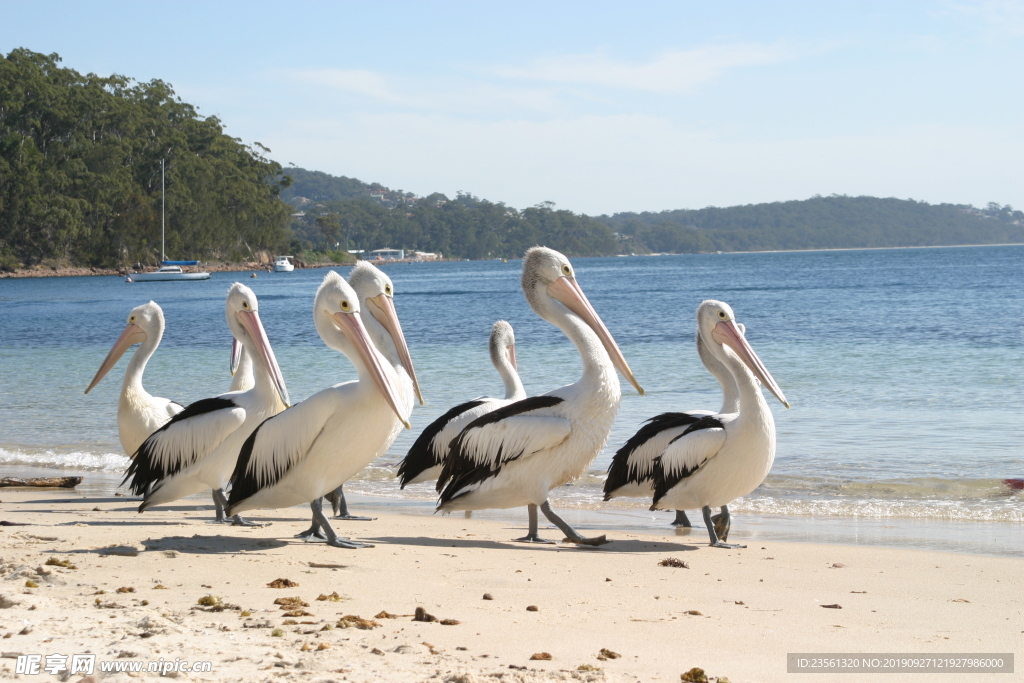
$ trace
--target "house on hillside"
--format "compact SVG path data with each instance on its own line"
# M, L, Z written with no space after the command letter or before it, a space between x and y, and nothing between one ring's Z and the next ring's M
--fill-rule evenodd
M371 258L381 260L390 260L405 259L405 253L403 249L397 249L384 248L370 251Z

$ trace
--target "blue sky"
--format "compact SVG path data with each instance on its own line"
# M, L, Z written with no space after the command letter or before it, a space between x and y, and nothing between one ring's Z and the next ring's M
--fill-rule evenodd
M887 196L980 205L994 201L1024 208L1024 2L1007 0L931 2L646 2L331 2L148 2L34 3L0 0L0 53L19 47L61 55L65 66L82 71L169 81L183 99L222 119L229 135L268 146L275 160L423 194L463 191L520 208L552 200L560 207L588 213L720 206L838 194Z

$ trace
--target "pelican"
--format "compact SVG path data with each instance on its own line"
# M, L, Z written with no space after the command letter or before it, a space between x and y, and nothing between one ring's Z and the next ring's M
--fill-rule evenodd
M544 543L538 533L538 507L566 536L570 542L597 545L607 542L604 537L584 538L552 511L547 499L550 490L582 475L605 444L622 396L616 369L626 377L642 396L643 392L611 335L577 283L571 262L561 253L541 246L528 249L523 260L522 286L528 303L540 317L560 328L575 345L583 363L583 375L576 383L504 406L472 421L453 441L438 481L440 511L528 506L529 533L518 541Z
M481 416L525 398L526 394L518 374L515 352L515 338L512 326L504 320L499 320L493 325L489 340L489 349L491 362L500 375L505 387L504 399L480 397L456 406L428 425L414 443L400 465L397 474L403 490L408 485L437 479L452 440L471 422Z
M789 404L777 383L746 340L729 305L719 301L705 300L697 310L698 332L709 353L724 365L733 377L738 390L739 406L736 412L701 417L672 439L655 461L654 474L654 497L651 509L678 509L701 508L712 547L735 548L746 546L725 543L720 539L711 515L711 506L722 506L719 527L728 532L730 517L727 504L737 498L748 494L760 485L770 470L775 454L775 437L774 420L760 389L759 381L788 409Z
M229 390L231 392L240 392L247 391L255 386L255 381L253 375L253 368L251 358L243 346L237 339L233 339L232 344L231 355L229 367L232 378Z
M362 543L338 537L322 510L322 498L379 456L393 439L396 426L410 428L398 385L399 379L395 369L374 346L360 316L360 302L355 290L334 271L329 271L316 293L313 313L317 331L327 346L346 355L356 368L360 380L342 383L320 391L288 410L262 423L244 443L236 464L227 512L232 515L248 509L286 507L310 502L314 522L308 534L312 541L322 530L331 546L346 548L369 547ZM404 338L398 337L399 346L404 346Z
M696 410L679 413L673 412L664 413L649 419L616 453L612 460L604 486L604 501L616 497L647 497L653 495L654 461L665 449L672 440L700 418L715 415L713 411ZM739 392L734 378L724 364L711 354L699 333L695 337L698 354L705 367L716 379L722 388L723 399L719 414L738 412L739 407ZM690 528L691 524L684 510L677 510L673 526ZM728 532L723 529L718 532L724 542ZM741 334L745 334L745 327L737 322Z
M184 409L180 404L165 398L152 396L143 388L142 377L147 363L159 346L165 327L163 311L159 305L151 301L130 310L126 326L106 357L85 392L86 395L94 388L132 345L140 344L129 363L124 376L117 414L119 440L127 456L132 457L147 437Z
M412 412L414 391L420 405L424 402L418 381L393 302L394 286L391 280L385 273L368 262L359 261L349 275L348 282L355 292L360 302L360 316L375 347L388 361L397 372L399 395L403 414L408 415ZM334 514L333 519L370 521L374 518L353 516L349 512L342 485L326 496L332 503ZM393 433L382 450L386 451L390 447L401 430L401 425L396 423Z
M222 488L229 482L239 450L247 437L261 422L287 408L289 401L283 377L259 317L257 298L250 288L236 282L230 287L225 306L228 327L253 361L255 383L252 389L241 392L231 392L194 402L143 441L127 471L124 481L131 479L130 487L136 495L146 494L139 508L140 513L155 505L164 504L206 489L213 489L218 506L217 517L221 521L226 500ZM234 524L251 524L235 516Z

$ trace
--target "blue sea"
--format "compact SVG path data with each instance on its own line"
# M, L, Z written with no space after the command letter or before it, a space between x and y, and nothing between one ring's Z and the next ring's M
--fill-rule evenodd
M771 474L758 491L734 503L732 541L785 540L893 546L1024 557L1024 491L1012 491L1002 480L1024 475L1024 246L978 247L688 255L574 259L578 281L613 334L647 395L642 398L623 380L623 402L606 448L583 479L553 492L552 501L574 525L673 535L670 512L649 512L644 500L601 501L601 479L613 453L647 418L665 411L719 408L720 389L698 360L693 341L696 306L706 297L731 303L751 343L793 404L789 411L768 395L776 422L779 448ZM128 462L118 444L115 411L126 358L87 396L82 393L123 326L130 308L152 299L163 307L168 325L162 345L145 371L148 391L185 403L227 391L230 340L224 317L224 297L230 283L240 279L257 292L262 318L294 401L355 375L346 358L324 347L312 326L312 297L325 271L313 269L284 273L215 273L208 282L126 283L119 277L0 279L0 467L8 476L82 472L84 493L111 494ZM399 491L392 470L423 427L457 402L504 391L486 353L491 323L502 317L515 327L519 368L528 393L540 393L576 380L580 371L578 355L561 332L532 313L519 288L520 261L481 261L385 265L396 286L396 304L428 403L412 415L413 430L402 434L388 453L346 486L354 510L433 514L433 488L428 483ZM485 512L483 517L524 523L525 510ZM707 541L699 525L689 533L694 543Z

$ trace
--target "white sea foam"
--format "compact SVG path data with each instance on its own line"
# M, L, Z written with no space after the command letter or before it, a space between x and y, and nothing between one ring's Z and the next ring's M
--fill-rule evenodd
M122 454L116 453L96 453L76 451L62 451L48 450L32 451L10 450L0 448L0 466L11 467L32 467L56 469L66 469L97 472L123 472L128 466L131 460Z

